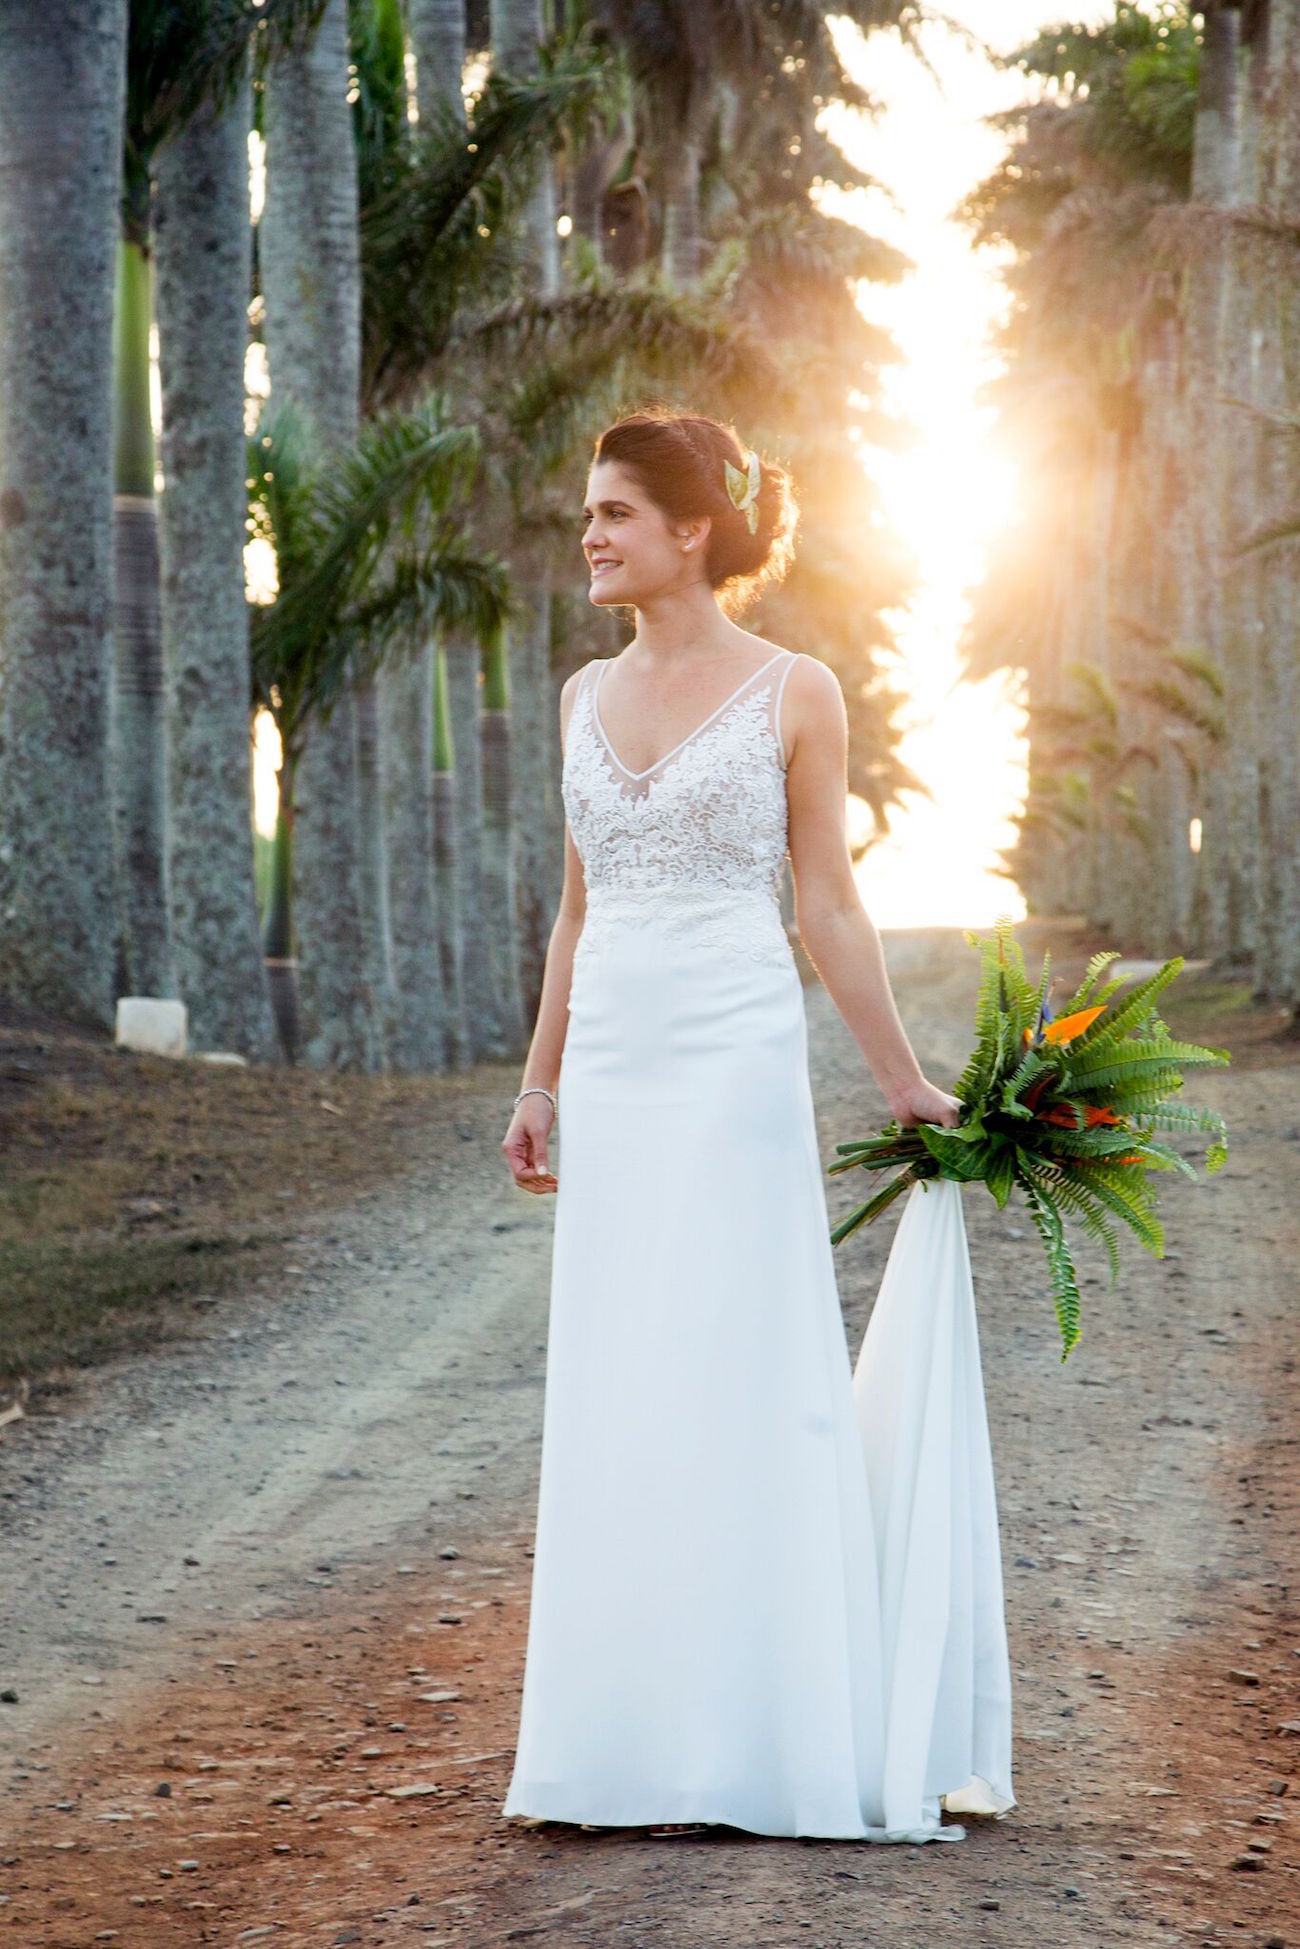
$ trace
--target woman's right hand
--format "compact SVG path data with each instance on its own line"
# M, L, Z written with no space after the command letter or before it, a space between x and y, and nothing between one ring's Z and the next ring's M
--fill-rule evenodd
M501 1147L516 1183L521 1188L538 1194L555 1193L559 1181L548 1168L547 1157L548 1138L556 1118L548 1099L531 1093L516 1107Z
M916 1080L889 1098L889 1106L892 1116L903 1129L924 1122L955 1128L960 1119L961 1104L957 1098L939 1089L921 1075Z

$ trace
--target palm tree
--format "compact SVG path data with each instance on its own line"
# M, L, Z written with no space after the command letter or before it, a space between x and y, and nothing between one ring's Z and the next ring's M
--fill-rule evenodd
M1018 145L967 207L983 238L1009 237L1023 253L1012 283L1019 302L1006 337L1012 371L1002 390L1008 417L1041 487L1035 521L1042 539L1009 538L1007 572L977 623L981 668L1021 647L1005 627L1018 582L1021 614L1030 609L1029 640L1032 778L1022 866L1041 897L1077 904L1135 948L1185 938L1193 905L1189 752L1170 695L1168 657L1195 657L1192 610L1180 606L1179 562L1186 559L1188 485L1182 366L1184 336L1172 298L1169 250L1158 246L1190 183L1195 119L1195 41L1190 22L1121 5L1099 29L1051 29L1021 55L1026 66L1058 78L1062 90L1018 118ZM1052 724L1071 720L1070 685L1089 683L1110 714L1064 757L1052 743Z
M413 655L385 665L376 682L383 779L382 833L394 980L401 1007L389 1044L389 1062L395 1068L417 1071L447 1067L458 1045L462 1002L458 993L447 989L435 879L434 781L435 645L431 638ZM363 211L384 186L390 158L412 140L408 117L405 34L397 0L352 0L351 48L360 207Z
M168 997L177 993L167 884L166 785L159 602L159 550L154 485L155 459L150 409L150 343L152 316L148 164L128 158L118 256L115 313L115 593L112 757L121 932L118 983L120 992Z
M348 89L349 48L346 0L328 0L310 44L286 51L270 66L265 91L267 193L259 231L259 266L266 307L265 335L273 395L302 409L322 453L344 450L356 437L359 413L361 283L357 219L357 170ZM381 797L376 788L379 745L374 690L363 684L349 690L304 744L295 769L294 889L304 1060L313 1067L382 1068L394 1018L390 953L384 930Z
M1025 117L1014 158L980 193L986 236L999 229L1021 248L1009 394L1060 425L1059 402L1073 388L1114 431L1108 455L1080 469L1109 508L1104 547L1106 596L1087 656L1116 693L1119 744L1149 752L1148 762L1113 791L1105 760L1087 767L1088 800L1072 850L1091 853L1090 907L1127 942L1187 940L1252 968L1257 992L1300 1006L1300 761L1292 728L1297 704L1296 536L1300 482L1294 438L1300 407L1288 349L1294 330L1292 243L1299 158L1288 105L1294 91L1295 34L1289 3L1236 8L1218 0L1198 16L1181 3L1150 11L1123 4L1097 29L1056 29L1021 54L1027 66L1058 78L1058 96ZM1031 690L1072 661L1061 647L1080 634L1065 603L1053 607L1040 596L1037 640L1030 643ZM1055 562L1079 562L1079 535L1064 522ZM1191 713L1222 721L1216 738L1184 720ZM1050 773L1039 777L1038 806L1054 796ZM1201 833L1200 853L1189 859L1189 830Z
M448 741L453 761L456 893L460 932L460 959L463 990L467 998L467 1048L473 1059L506 1057L514 1051L518 1016L508 1028L503 1014L488 892L489 870L486 829L489 798L484 786L483 759L487 736L480 704L482 658L476 645L450 632L443 640L448 706ZM517 963L507 970L517 989Z
M482 965L471 970L478 978L471 1007L466 982L468 966L462 892L465 875L461 852L470 844L481 846L482 832L477 749L471 754L468 736L458 759L452 708L447 644L430 641L418 666L422 695L432 694L432 877L434 922L446 1012L448 1060L456 1067L472 1062L492 1040L492 1024L499 1011L490 969ZM410 44L415 56L417 119L427 127L465 125L463 78L466 55L465 0L411 0L408 11ZM472 740L477 747L477 687L473 694ZM470 668L477 669L477 648ZM465 772L465 792L458 772Z
M0 125L0 314L5 322L5 376L0 388L0 759L0 987L9 998L101 1027L112 1022L114 906L111 803L108 767L112 610L111 449L111 361L116 217L120 191L126 24L125 0L71 0L52 14L25 6L0 9L0 67L7 97Z
M408 32L415 59L417 102L421 120L427 124L440 104L464 122L462 80L466 57L466 19L465 0L407 0Z
M537 156L563 124L580 130L603 108L605 65L580 37L552 49L537 76L494 75L474 109L471 145L465 142L464 108L441 86L416 142L386 154L362 214L365 279L365 395L371 409L445 369L454 371L453 342L485 298L505 293L522 274L514 233L524 231L523 267L537 260L528 231L538 209L530 187ZM468 826L460 886L469 923L471 886L481 878L485 923L475 913L463 965L475 1000L471 1033L481 1053L518 1053L527 1038L520 981L518 833L524 806L514 797L510 685L506 637L499 635L487 651L479 722L478 779L469 752L470 719L458 720L454 738L465 771L466 791L457 796ZM468 671L449 669L448 699L469 710ZM466 652L454 635L445 646L453 662ZM472 833L481 830L482 864Z
M544 151L536 157L524 226L530 286L545 298L553 295L561 288L557 218L556 176L553 158ZM547 36L542 0L489 0L490 40L494 67L512 76L531 76L538 71L540 49Z
M127 81L115 337L115 475L116 573L114 759L123 985L137 993L175 994L176 980L168 881L168 801L159 581L159 529L154 487L156 465L150 404L150 339L153 307L152 202L154 160L160 142L227 96L246 67L254 34L265 49L289 43L319 10L321 0L197 0L181 9L171 0L132 0L129 10ZM238 421L227 435L227 458L236 451Z
M371 681L391 663L413 657L438 629L451 629L481 641L502 624L507 590L501 564L471 547L463 523L477 465L478 443L472 429L449 422L446 399L434 395L408 415L389 414L366 424L350 450L321 449L305 416L283 405L259 425L249 446L254 528L275 547L280 593L252 616L253 667L256 699L275 715L284 750L274 898L269 922L282 952L294 946L289 900L298 880L290 869L296 810L295 789L303 752L359 681Z
M448 678L448 656L440 643L433 662L432 857L438 954L448 1006L448 1061L451 1067L464 1068L476 1060L475 1039L471 1029L473 1005L465 983L464 929L461 908L462 873L460 855L462 839L458 811L456 762Z
M225 101L205 102L159 146L156 157L153 222L163 401L163 468L166 487L161 503L163 664L166 688L172 926L179 983L195 1044L272 1060L277 1048L256 913L250 807L251 768L249 646L243 560L247 507L244 417L244 363L251 268L248 153L250 94L246 73Z

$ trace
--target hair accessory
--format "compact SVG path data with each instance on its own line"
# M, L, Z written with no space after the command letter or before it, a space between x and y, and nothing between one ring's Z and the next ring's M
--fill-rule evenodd
M745 513L750 534L756 533L758 522L756 499L761 480L760 460L756 450L750 450L747 471L742 471L724 458L726 484L729 497L738 511Z

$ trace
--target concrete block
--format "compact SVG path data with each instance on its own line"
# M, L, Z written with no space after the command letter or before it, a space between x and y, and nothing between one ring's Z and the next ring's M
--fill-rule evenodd
M181 1057L186 1054L187 1034L187 1009L181 1000L134 996L117 998L115 1040L118 1046L136 1051L172 1057Z

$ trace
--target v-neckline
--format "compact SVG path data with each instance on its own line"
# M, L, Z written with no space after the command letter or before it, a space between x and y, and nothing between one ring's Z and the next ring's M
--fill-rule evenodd
M675 756L712 724L736 699L746 687L776 662L783 652L779 649L766 662L744 679L708 716L673 747L643 771L631 771L618 756L612 745L600 714L599 705L599 688L604 669L613 658L601 659L592 687L592 715L602 741L610 757L627 778L636 782L648 777Z

